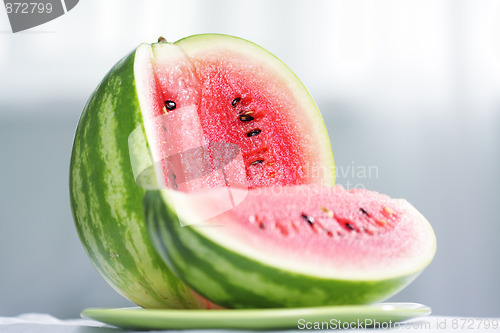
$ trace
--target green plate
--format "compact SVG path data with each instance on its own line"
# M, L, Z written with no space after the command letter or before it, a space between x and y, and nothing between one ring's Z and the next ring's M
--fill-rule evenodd
M415 303L381 303L370 305L329 306L304 308L258 309L198 310L182 310L160 309L156 310L139 308L94 308L86 309L81 313L82 317L97 320L107 324L123 328L144 329L260 329L270 329L315 328L315 325L323 325L325 329L340 328L352 328L357 327L362 328L392 322L397 322L417 317L429 315L432 311L429 307Z

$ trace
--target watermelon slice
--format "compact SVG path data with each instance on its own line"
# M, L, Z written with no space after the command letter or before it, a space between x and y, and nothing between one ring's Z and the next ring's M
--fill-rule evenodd
M278 59L255 44L235 37L220 35L196 35L173 43L142 44L114 66L93 93L83 111L74 139L70 170L70 190L71 206L76 227L84 248L98 271L114 289L138 305L149 308L194 308L211 306L180 281L163 262L151 244L146 228L143 211L145 189L153 187L172 187L187 191L210 187L240 188L278 185L333 184L335 180L330 142L319 111L305 88L293 73ZM232 205L237 204L234 196L230 196Z
M295 307L346 304L360 304L380 301L396 293L412 281L430 262L435 254L436 244L434 233L426 219L407 201L392 199L385 195L366 190L345 190L340 187L325 187L311 185L259 188L243 193L246 198L238 205L211 219L209 212L224 204L220 199L223 190L212 190L186 194L176 191L151 191L146 198L146 218L150 235L156 248L175 273L197 292L221 306L236 308Z

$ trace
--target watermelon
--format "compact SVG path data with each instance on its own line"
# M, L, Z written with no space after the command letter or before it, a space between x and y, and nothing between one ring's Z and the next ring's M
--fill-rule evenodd
M392 199L385 195L366 190L345 190L341 187L326 187L311 185L259 188L242 193L244 200L230 209L224 209L223 190L219 189L201 191L189 194L171 190L151 191L146 195L146 220L153 243L164 260L183 281L211 301L228 308L301 307L343 304L362 304L380 301L394 294L410 283L432 261L436 248L434 232L427 220L407 201ZM225 212L215 216L210 215L210 211L219 206Z
M204 308L212 306L177 278L156 252L148 236L143 211L143 198L147 188L172 187L187 191L212 187L257 188L262 186L334 183L333 158L327 133L319 111L305 88L292 71L273 55L253 43L231 36L206 34L187 37L173 44L162 40L153 44L142 44L118 62L103 79L86 104L75 134L70 167L70 195L73 217L80 240L96 269L115 290L136 304L146 308Z

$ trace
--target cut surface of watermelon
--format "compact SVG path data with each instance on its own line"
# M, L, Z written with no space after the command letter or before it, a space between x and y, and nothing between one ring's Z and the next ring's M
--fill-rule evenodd
M258 46L242 39L220 35L200 35L186 38L173 44L161 43L151 45L143 44L137 50L135 70L136 76L142 78L137 83L141 108L145 122L145 126L154 162L163 161L166 156L215 142L236 143L241 151L242 162L233 173L235 178L245 178L248 188L273 185L292 185L316 183L323 185L333 185L335 180L330 142L319 112L307 91L293 73L280 61ZM163 175L160 184L172 187L167 178L167 167L162 165L157 170L158 175ZM208 187L221 187L220 181L204 179L203 183ZM167 115L179 113L178 119ZM198 118L186 116L197 112ZM157 121L163 117L165 120L160 126Z

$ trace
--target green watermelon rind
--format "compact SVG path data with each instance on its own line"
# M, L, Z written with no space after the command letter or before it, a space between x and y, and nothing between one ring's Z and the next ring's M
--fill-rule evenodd
M222 306L233 308L290 307L298 307L351 304L367 304L381 301L393 295L411 283L431 261L435 252L435 238L428 243L429 258L424 258L420 265L412 270L397 274L390 274L385 277L356 276L351 279L310 275L300 267L287 269L266 263L236 249L224 246L223 242L207 235L203 230L216 227L204 226L192 226L175 212L179 209L186 209L171 197L171 193L165 191L148 191L145 197L145 212L147 225L153 244L170 268L189 286L208 299ZM428 224L428 236L434 235L432 229Z
M149 308L199 308L198 303L188 288L178 280L163 262L150 243L144 222L142 201L145 191L135 183L130 162L128 142L128 136L134 129L143 125L135 84L134 69L135 49L111 69L94 92L84 108L75 136L70 165L70 202L77 231L87 254L98 271L115 290L136 304Z

